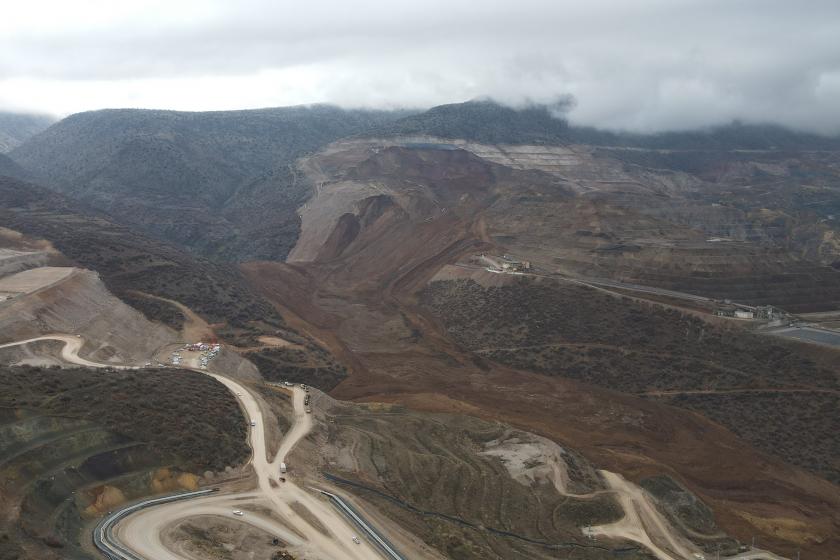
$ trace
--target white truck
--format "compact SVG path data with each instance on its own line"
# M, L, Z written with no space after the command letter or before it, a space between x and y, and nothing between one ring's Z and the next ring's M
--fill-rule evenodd
M280 473L283 474L287 472L287 466L285 462L281 462L280 465Z

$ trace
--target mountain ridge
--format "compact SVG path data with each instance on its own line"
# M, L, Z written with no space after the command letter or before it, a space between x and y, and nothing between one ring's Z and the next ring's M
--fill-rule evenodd
M10 157L40 183L76 198L158 239L173 243L203 256L231 260L284 257L294 239L297 218L294 212L308 194L308 186L297 182L291 166L297 158L334 140L403 113L360 110L347 111L331 106L304 106L285 108L195 113L157 110L111 109L71 115L15 149ZM250 194L257 189L269 200L257 205L252 204Z
M518 108L509 107L490 100L476 100L437 106L421 113L407 116L377 130L372 134L427 134L444 138L461 138L484 143L561 145L578 144L612 147L682 150L785 149L840 149L840 136L833 137L798 131L776 124L746 124L736 120L729 124L712 126L691 130L677 130L647 133L619 131L578 125L564 117L563 107L535 104Z
M8 152L21 144L33 136L41 132L56 122L55 118L46 115L0 111L0 154Z

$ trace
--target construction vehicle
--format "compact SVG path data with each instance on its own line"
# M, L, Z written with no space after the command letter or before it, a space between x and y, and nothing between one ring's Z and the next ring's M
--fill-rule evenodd
M281 462L280 465L280 473L282 474L287 473L287 466L285 462Z

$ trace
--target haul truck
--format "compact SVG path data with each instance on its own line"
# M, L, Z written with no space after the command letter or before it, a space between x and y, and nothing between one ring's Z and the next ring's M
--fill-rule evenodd
M280 472L281 474L285 474L287 471L287 467L285 463L286 462L281 462L280 465Z

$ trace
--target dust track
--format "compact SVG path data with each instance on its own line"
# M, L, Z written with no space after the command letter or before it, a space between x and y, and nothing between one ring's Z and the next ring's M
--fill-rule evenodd
M295 413L295 421L272 460L267 457L263 417L257 401L250 392L236 382L224 376L201 371L218 380L237 396L249 421L256 421L250 432L252 455L250 462L258 477L258 490L242 493L221 495L162 505L146 509L127 517L117 525L115 534L120 541L140 556L147 559L180 560L185 559L166 547L160 537L161 532L174 524L191 517L205 515L219 515L232 518L231 509L245 509L247 504L267 506L283 520L282 524L270 518L251 512L233 519L271 532L289 544L292 550L308 558L363 560L381 559L379 552L365 540L356 545L352 540L358 533L330 504L295 484L290 477L286 482L280 482L279 465L294 447L312 428L312 416L305 413L304 400L305 392L298 387L292 388ZM329 527L329 534L325 535L316 527L306 522L294 509L306 508L324 527Z
M77 336L61 334L52 334L0 345L0 349L5 348L24 345L29 343L48 340L59 341L64 343L61 353L61 358L67 362L84 367L101 368L128 369L140 369L136 366L125 366L99 363L86 360L78 355L85 341Z
M282 441L273 459L269 460L267 456L263 414L255 397L240 384L224 376L193 367L189 369L211 376L228 388L242 404L247 420L256 422L249 434L252 451L250 462L258 476L258 490L218 495L181 502L175 502L145 509L127 517L115 526L115 535L125 545L141 557L151 560L187 560L166 547L161 538L162 532L177 522L196 516L220 516L230 518L232 509L244 509L245 504L268 505L284 522L250 512L234 520L255 526L277 536L306 558L362 560L382 560L379 551L364 539L357 545L352 540L359 532L326 501L300 487L289 477L286 482L280 482L279 465L298 442L310 432L313 426L312 415L305 412L305 391L298 387L291 388L295 413L294 424ZM140 369L134 366L117 366L89 361L77 355L85 342L81 337L64 334L52 334L0 345L0 349L46 340L63 341L62 359L77 365L94 368ZM329 527L329 535L324 535L319 528L309 524L294 509L306 508L324 527Z

